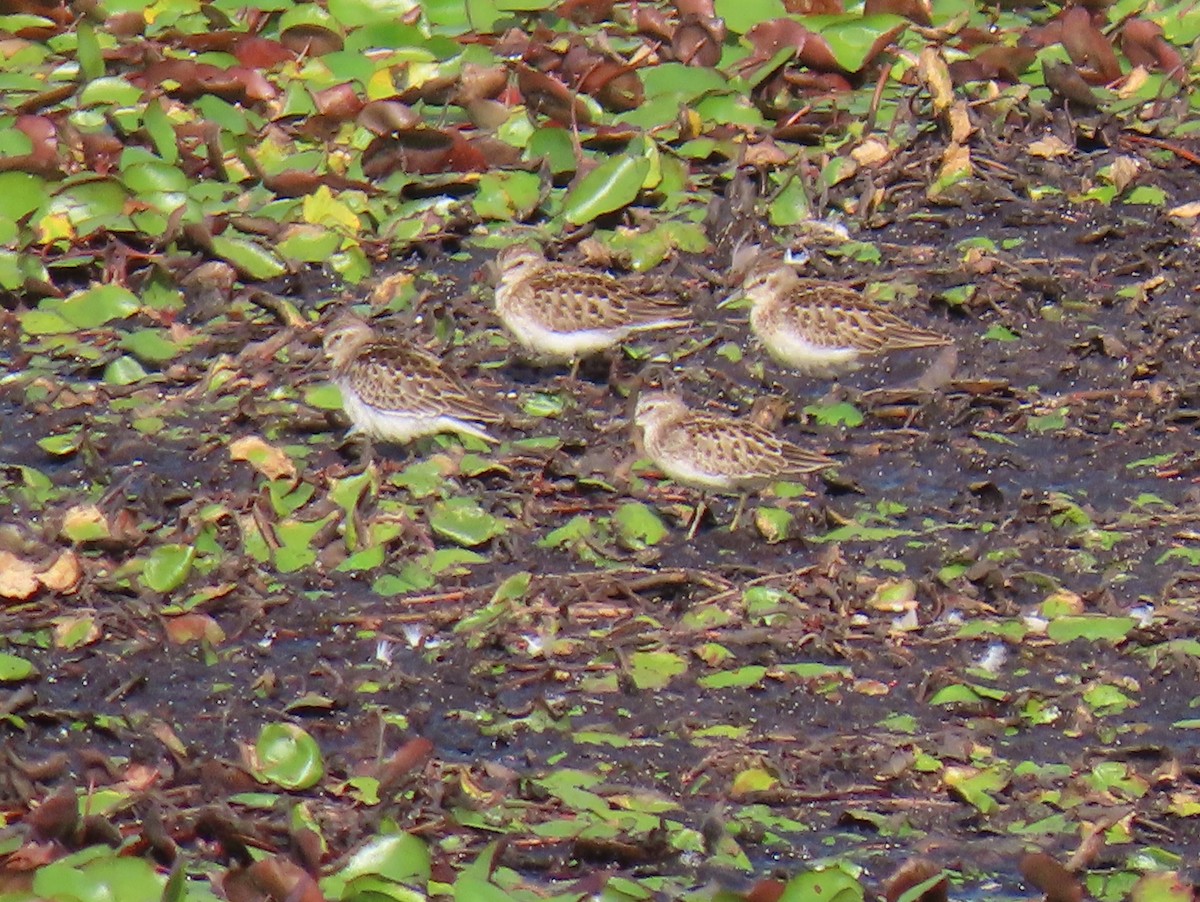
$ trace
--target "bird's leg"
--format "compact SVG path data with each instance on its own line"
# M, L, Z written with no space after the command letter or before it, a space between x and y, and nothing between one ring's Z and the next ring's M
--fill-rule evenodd
M582 357L576 357L572 363L569 379L572 384L577 385L579 381L578 376L579 371L582 361Z
M338 452L344 454L346 458L353 461L352 466L347 466L345 473L356 475L365 471L376 458L374 444L370 435L356 430L351 430L337 447Z
M706 499L702 493L698 502L685 540L690 543L693 539L698 529L700 523L707 508Z
M747 493L742 493L739 497L738 504L731 524L729 528L730 533L736 531L743 513L747 498Z

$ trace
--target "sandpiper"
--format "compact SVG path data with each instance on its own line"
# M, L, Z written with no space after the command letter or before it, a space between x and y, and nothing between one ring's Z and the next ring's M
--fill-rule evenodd
M438 359L400 340L378 336L371 326L357 317L346 313L329 325L324 337L324 350L330 364L331 378L341 391L344 409L352 424L351 433L391 442L406 443L425 436L448 432L471 435L489 442L498 441L479 424L499 423L503 418L500 412L444 368Z
M644 453L665 474L679 483L707 492L740 494L739 502L730 530L737 528L748 493L777 481L792 479L835 465L835 460L821 453L807 450L776 435L773 431L750 421L692 411L679 395L667 392L647 392L638 399L634 422L642 428ZM694 537L705 506L703 494L688 531L688 542Z
M839 283L800 277L788 264L774 261L753 266L746 277L741 293L751 302L750 324L752 330L774 359L788 367L810 376L830 378L859 369L868 356L902 350L948 345L952 341L943 334L914 326L868 300L860 293Z
M497 260L500 276L494 297L497 316L519 343L536 356L556 362L572 363L571 379L575 379L581 359L610 349L640 331L690 326L690 313L678 303L634 292L615 276L547 260L542 252L528 245L514 245L502 251Z

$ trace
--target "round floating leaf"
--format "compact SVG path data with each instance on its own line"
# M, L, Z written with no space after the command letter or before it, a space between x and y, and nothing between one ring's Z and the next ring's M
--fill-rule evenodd
M130 352L140 360L152 363L160 363L174 358L182 349L181 345L171 340L167 330L157 329L143 329L131 333L122 339L119 346Z
M454 498L436 505L430 516L430 526L436 534L464 546L477 546L507 532L507 525L501 520L484 511L472 498Z
M286 789L295 790L307 789L315 785L323 774L323 761L319 746L309 734L295 725L282 723L264 725L255 746L255 769L258 775Z
M104 381L109 384L121 386L132 385L144 379L147 375L146 371L136 359L128 355L124 355L107 365L104 372Z
M632 502L621 505L617 510L613 518L619 536L624 544L632 549L639 550L656 544L668 535L668 530L654 510L642 502Z
M664 689L674 677L687 671L687 661L673 652L636 652L630 656L630 676L638 689Z
M0 172L0 218L7 219L16 222L45 203L48 197L45 180L38 176L24 172Z
M840 15L824 15L805 17L803 21L806 27L819 34L826 41L838 64L848 72L858 72L908 25L907 19L891 14L878 14L865 16L844 14Z
M1119 641L1125 638L1136 625L1136 621L1131 617L1092 615L1060 616L1049 623L1046 631L1049 638L1059 643L1071 642L1076 639Z
M42 438L37 443L41 449L54 456L67 456L73 454L80 448L82 433L78 429L71 432L59 435Z
M138 311L141 305L135 295L124 287L112 283L95 285L87 289L77 292L61 303L51 301L40 303L39 308L53 311L75 326L81 328L95 328L117 319L125 319Z
M163 593L170 592L182 585L188 578L196 553L194 547L177 544L167 544L155 549L145 563L141 576L141 582L152 591Z
M852 876L834 867L799 874L788 882L778 902L862 902L865 894L861 884Z
M421 839L410 834L402 833L377 838L361 848L351 857L342 870L332 877L339 881L350 881L362 876L380 876L396 883L413 882L423 885L429 878L431 866L428 847ZM323 880L322 889L329 890Z
M248 277L259 280L265 280L278 277L287 270L275 255L246 238L213 236L212 245L214 252L228 261Z
M568 222L579 225L589 222L600 216L623 208L635 200L651 167L649 159L626 156L610 158L585 176L569 191L564 202L564 215Z
M33 664L27 660L15 655L0 652L0 682L16 682L28 679L35 675L37 671Z
M163 897L164 877L157 874L153 866L142 858L112 856L96 859L80 866L76 857L65 858L38 869L33 880L33 890L38 898L87 901L114 900L118 899L122 902L159 902ZM88 807L94 814L97 808L93 804Z
M729 31L735 34L744 34L757 24L785 16L787 11L782 0L715 0L715 14L724 20Z

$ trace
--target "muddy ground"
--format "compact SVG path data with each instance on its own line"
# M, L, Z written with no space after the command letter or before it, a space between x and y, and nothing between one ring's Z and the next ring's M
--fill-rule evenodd
M508 361L478 252L397 259L396 272L418 271L422 303L387 320L433 343L435 321L461 329L451 354L470 381L514 408L500 449L465 457L455 442L415 449L378 448L371 465L342 440L343 420L307 402L319 338L244 300L196 329L202 339L153 386L111 387L99 378L114 349L99 329L92 360L24 340L8 311L3 351L14 366L0 384L5 547L33 560L75 546L85 575L73 594L44 593L0 607L2 649L34 663L38 675L0 690L5 736L0 805L13 823L60 787L121 785L137 762L156 772L105 817L162 856L151 822L195 859L237 860L239 844L303 858L283 807L250 806L244 752L267 722L295 722L319 742L326 778L305 793L329 843L326 871L389 817L436 844L435 862L463 862L503 835L502 861L537 884L608 871L641 879L667 874L663 897L712 880L737 889L831 856L863 864L870 885L915 853L962 873L962 896L1017 890L1019 854L1034 846L1078 863L1102 898L1141 852L1197 878L1196 624L1200 550L1196 519L1200 362L1195 339L1198 254L1190 231L1157 207L1058 203L925 208L853 237L878 249L879 261L815 252L818 273L895 287L910 317L954 337L958 365L917 386L934 355L901 355L832 384L781 373L748 338L744 312L714 310L724 290L704 282L706 261L686 258L661 275L683 285L704 328L621 358L611 385L607 362L586 366L580 391L565 385L562 371ZM683 540L695 496L630 463L629 393L638 372L679 385L696 405L742 414L762 394L787 398L786 434L837 455L844 465L802 497L756 501L794 514L788 537L770 543L753 523L729 533L733 499L720 499L691 545ZM268 532L283 521L258 470L228 454L231 439L253 435L287 452L313 496L288 516L307 523L335 513L294 572L248 552L248 521ZM482 559L448 568L423 587L404 582L406 564L460 545L429 526L430 508L451 498L472 498L506 530L470 549ZM393 522L382 564L344 573L346 518L327 493L366 466L371 480L355 511L359 529ZM178 591L155 593L128 567L163 541L187 545L203 533L213 551ZM649 504L669 533L645 547L614 535L609 517L632 499ZM308 317L364 296L308 279L272 286ZM94 503L121 534L73 545L59 534L67 510ZM416 758L383 770L392 801L365 805L345 785L406 747ZM203 640L168 638L180 605L220 627ZM1180 164L1163 175L1173 204L1189 200L1197 181ZM73 454L51 455L36 442L81 426L85 440ZM65 648L54 628L84 614L96 632ZM820 413L848 401L865 418L859 426L823 422ZM568 403L559 417L527 415L537 392ZM417 492L406 467L434 458L441 472ZM511 599L492 597L518 573L532 576ZM45 475L54 488L33 493L24 467ZM580 518L593 524L573 539L555 533ZM163 424L138 433L131 420L152 414Z

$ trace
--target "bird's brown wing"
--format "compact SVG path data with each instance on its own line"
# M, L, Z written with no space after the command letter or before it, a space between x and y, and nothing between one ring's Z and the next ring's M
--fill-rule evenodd
M642 327L670 322L685 323L691 320L689 311L677 303L660 297L643 295L628 288L617 278L607 274L572 268L542 270L527 279L522 287L524 296L538 305L538 315L557 331L592 329L604 330Z
M856 291L839 285L799 279L781 306L780 315L787 318L811 343L830 348L852 348L869 353L927 347L947 344L951 341L942 334L911 325L892 313L869 302Z
M662 450L669 455L687 456L700 468L714 475L746 483L768 481L811 472L833 465L837 462L817 452L811 452L776 436L770 431L748 422L694 413L663 437Z
M455 416L490 423L500 422L503 417L496 404L490 403L444 367L438 359L415 348L394 342L379 342L364 346L348 369L346 378L365 403L383 410L396 410L414 414Z

